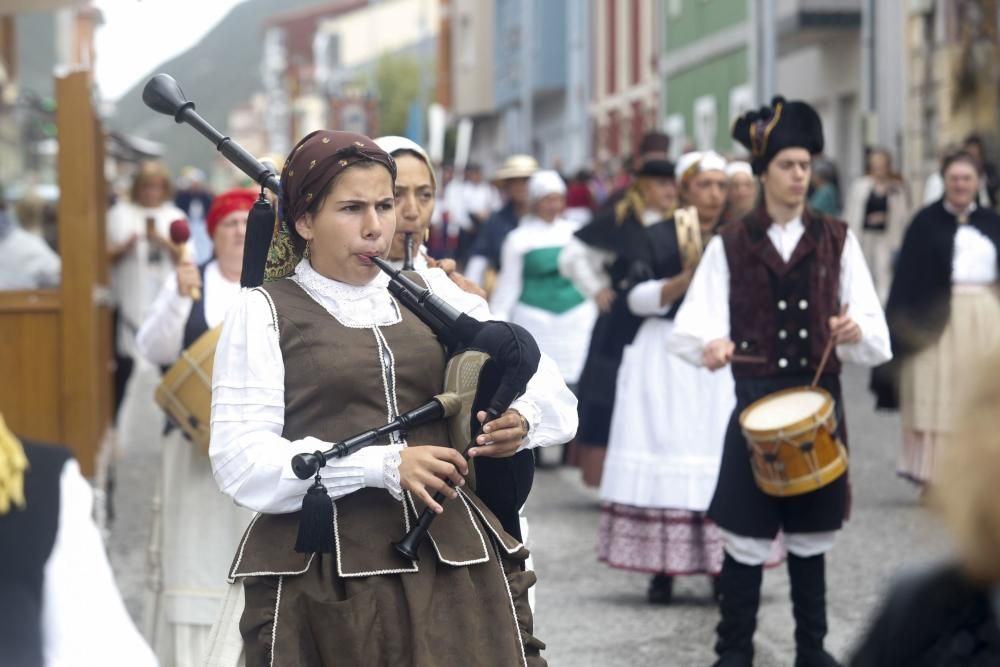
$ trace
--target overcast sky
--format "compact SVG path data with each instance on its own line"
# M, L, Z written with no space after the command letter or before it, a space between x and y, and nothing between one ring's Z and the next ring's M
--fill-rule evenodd
M96 40L96 79L105 98L115 100L159 64L193 45L226 15L228 11L242 0L96 0L94 4L104 13L105 24L98 29Z

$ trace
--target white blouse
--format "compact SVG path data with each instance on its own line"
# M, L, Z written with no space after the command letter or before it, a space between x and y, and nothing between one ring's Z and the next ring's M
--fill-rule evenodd
M954 241L954 247L952 265L952 284L988 285L997 282L998 277L997 266L997 249L993 242L976 228L968 224L960 224L957 229Z
M139 352L149 362L159 365L168 365L174 363L182 351L184 330L194 302L190 296L181 296L178 291L176 274L172 273L165 281L139 329L136 341ZM206 322L210 329L222 324L229 309L238 300L240 293L240 282L226 279L219 268L217 261L213 260L205 267L202 295Z
M701 366L704 347L713 340L728 339L730 335L729 292L730 274L722 239L716 235L709 243L675 319L675 327L668 341L671 351L693 364ZM849 231L841 257L839 296L840 302L848 305L848 314L861 328L862 339L859 343L837 345L837 354L842 360L867 366L880 365L892 358L887 324L859 243L853 232ZM784 225L772 224L767 231L767 235L784 261L789 260L804 231L804 225L799 217Z
M332 444L310 436L294 442L282 437L284 423L284 365L270 299L260 290L244 290L226 319L215 357L210 455L215 477L221 489L240 505L259 512L284 513L298 510L310 480L299 480L291 470L290 458L297 453L328 449ZM366 286L353 286L323 277L305 260L299 264L292 279L344 326L366 328L391 325L401 321L399 307L387 290L388 277L381 273ZM510 405L528 420L530 433L522 449L566 443L574 436L577 426L576 399L564 383L553 361L544 355L524 394ZM398 470L403 443L366 447L345 458L330 461L319 473L333 499L365 487L386 488L395 498L401 498ZM485 300L461 290L439 269L419 270L430 288L457 309L478 320L492 319Z

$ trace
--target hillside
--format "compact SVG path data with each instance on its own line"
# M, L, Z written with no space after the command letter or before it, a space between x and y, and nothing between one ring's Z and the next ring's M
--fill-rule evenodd
M198 112L207 120L224 132L229 112L246 101L252 93L261 89L260 72L260 53L263 36L263 23L271 16L305 7L330 4L330 0L248 0L238 5L198 43L187 51L159 65L124 95L117 103L114 115L105 122L109 128L162 143L167 147L165 159L174 171L185 165L195 165L207 171L215 153L210 144L192 130L180 127L167 117L151 111L141 102L141 91L149 77L158 72L165 72L177 79L188 98L196 102Z

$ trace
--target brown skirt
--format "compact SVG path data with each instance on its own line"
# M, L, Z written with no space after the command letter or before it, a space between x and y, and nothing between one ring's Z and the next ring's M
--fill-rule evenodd
M317 555L303 574L292 576L253 576L243 579L246 604L239 628L244 640L247 667L268 665L324 667L434 667L465 664L502 667L514 665L541 667L547 664L539 655L545 645L532 635L532 616L528 601L528 590L535 582L535 573L522 570L526 549L510 556L491 539L490 561L474 565L456 566L440 563L429 539L421 543L418 572L347 578L338 575L335 555Z
M899 475L921 482L932 481L933 462L939 458L941 447L947 447L947 439L952 430L962 402L962 390L969 372L989 351L1000 346L1000 298L996 289L989 286L959 285L953 288L951 299L951 315L943 333L936 342L905 361L901 371L900 408L904 437L903 451L897 469Z

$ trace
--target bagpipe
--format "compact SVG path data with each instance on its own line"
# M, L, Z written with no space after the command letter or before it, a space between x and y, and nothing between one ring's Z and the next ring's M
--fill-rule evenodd
M465 456L483 428L476 415L486 412L485 424L502 415L525 389L540 363L540 350L531 335L519 325L497 321L478 321L459 311L414 279L417 275L398 269L380 258L371 259L389 278L388 291L428 327L449 353L442 393L388 422L333 444L329 450L297 454L290 463L295 474L302 479L314 478L314 483L305 493L297 550L325 552L332 551L332 505L319 473L330 459L346 456L365 446L384 443L388 436L434 420L447 419L450 444ZM216 130L195 111L195 103L186 98L175 80L167 74L157 74L146 84L141 97L150 108L191 126L215 145L219 153L262 187L261 193L248 218L241 281L242 287L257 287L263 283L269 243L275 232L275 214L263 190L268 189L282 199L281 185L275 174L240 146ZM520 540L519 511L530 491L534 474L534 457L526 449L506 458L476 457L470 466L469 486L500 521L506 531ZM416 560L418 547L436 515L426 507L409 532L395 546L404 557ZM412 267L412 237L405 244L409 259L404 266ZM439 491L434 500L441 502L445 495Z

